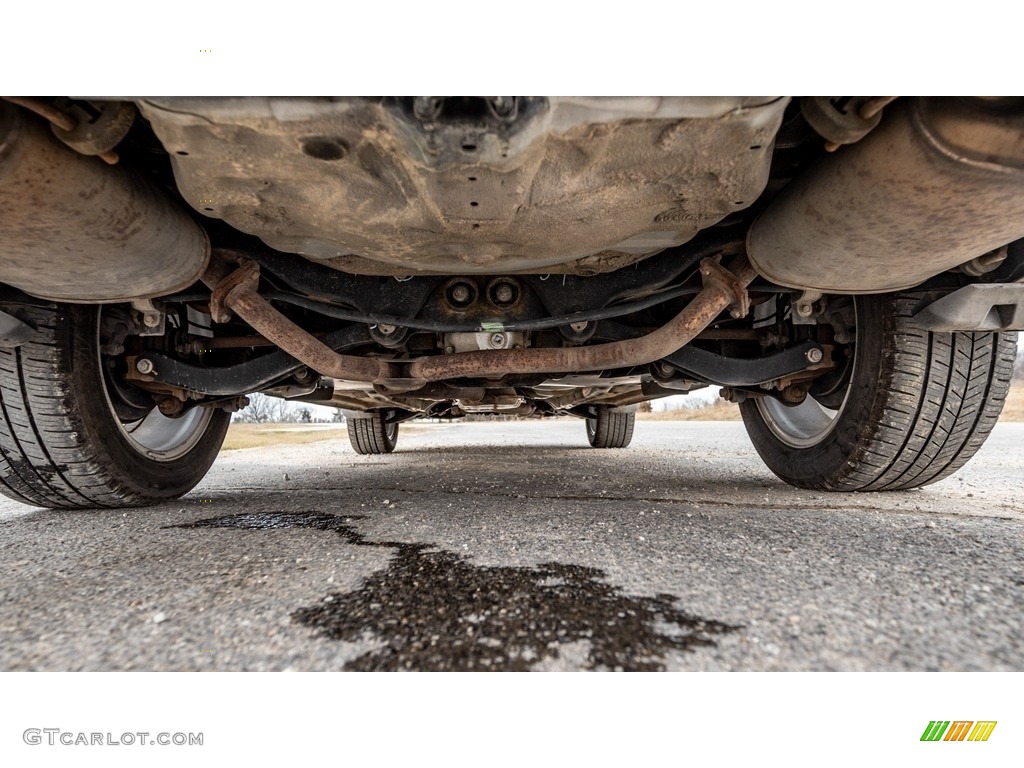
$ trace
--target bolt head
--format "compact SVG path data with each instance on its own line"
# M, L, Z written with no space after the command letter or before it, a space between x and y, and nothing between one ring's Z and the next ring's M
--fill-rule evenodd
M813 308L812 304L808 303L797 303L795 307L797 314L802 317L810 317L813 313Z
M492 97L492 106L497 114L503 116L507 116L511 114L515 106L514 98L505 96L501 97Z
M145 375L153 372L154 366L151 360L143 358L136 361L136 368L138 372Z
M385 335L390 335L395 333L397 329L395 325L389 324L378 324L377 328L379 332Z
M576 322L569 325L570 329L578 333L582 332L587 329L588 322Z
M669 363L659 362L656 366L658 374L664 378L669 378L673 376L675 372L675 370Z
M463 284L458 284L451 289L451 299L457 303L465 303L470 297L470 292L468 287Z
M496 348L500 348L505 346L506 338L505 334L501 333L495 333L491 335L489 340L492 347Z
M812 348L805 353L805 357L808 362L813 363L819 363L823 358L823 351L818 348Z
M151 328L157 327L160 322L160 317L156 314L148 313L143 316L143 323L146 327Z
M500 303L508 303L512 301L514 294L512 287L507 284L501 284L495 288L495 298Z

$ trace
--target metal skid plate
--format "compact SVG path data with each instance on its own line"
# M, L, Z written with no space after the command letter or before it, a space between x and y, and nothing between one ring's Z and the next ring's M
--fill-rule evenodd
M300 254L350 272L381 275L560 272L590 274L611 271L686 240L735 211L744 209L765 189L774 138L788 100L769 97L725 98L518 98L511 115L497 116L470 99L449 99L428 114L411 98L164 98L139 101L139 106L170 154L178 186L185 199L202 214L219 219L281 251Z

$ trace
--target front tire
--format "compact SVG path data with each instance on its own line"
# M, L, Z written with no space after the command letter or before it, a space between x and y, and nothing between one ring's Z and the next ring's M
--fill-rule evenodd
M52 305L48 307L21 307L17 316L38 330L30 341L14 349L0 349L0 492L15 500L37 506L65 509L141 506L184 495L202 479L217 456L231 418L226 412L195 408L177 420L164 418L155 407L124 419L117 417L100 352L98 308L81 305Z
M811 393L800 406L788 406L773 398L748 399L739 405L744 424L757 452L773 472L784 481L801 488L833 491L906 490L937 482L956 472L978 451L998 419L1009 388L1015 358L1016 333L932 333L914 324L911 318L927 300L924 294L908 292L894 295L856 297L855 302L857 328L849 379L842 397L822 396L820 403Z

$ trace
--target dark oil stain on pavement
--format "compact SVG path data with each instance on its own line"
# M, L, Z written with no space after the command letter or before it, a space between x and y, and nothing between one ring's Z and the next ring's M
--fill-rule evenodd
M527 670L540 661L556 659L570 643L586 650L582 668L636 671L663 670L666 653L714 645L713 637L739 628L689 615L674 607L675 596L634 597L601 580L606 575L601 569L552 563L531 567L476 566L460 555L423 544L368 541L349 524L360 516L343 517L316 512L223 515L176 528L311 529L336 532L350 545L397 550L387 568L368 577L357 591L331 593L319 604L294 611L293 619L339 641L365 641L370 635L380 646L345 664L345 669L363 671L420 670L424 671Z

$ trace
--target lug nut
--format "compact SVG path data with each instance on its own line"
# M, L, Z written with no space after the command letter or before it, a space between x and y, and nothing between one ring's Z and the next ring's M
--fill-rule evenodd
M154 369L154 365L153 362L145 358L141 358L136 361L136 368L138 372L144 375L152 373Z
M807 361L813 364L821 362L823 358L823 351L819 348L811 348L804 354Z

